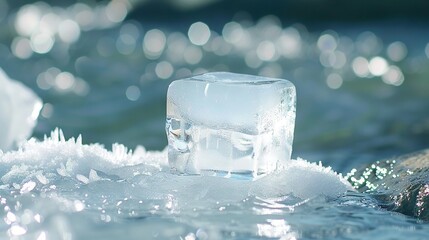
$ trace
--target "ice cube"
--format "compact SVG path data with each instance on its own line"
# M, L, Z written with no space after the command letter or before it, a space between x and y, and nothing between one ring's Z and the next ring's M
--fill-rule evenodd
M167 110L166 129L169 146L168 157L170 166L173 172L184 174L200 174L253 179L274 171L279 161L285 161L290 160L292 147L295 117L295 111L296 97L294 84L286 80L222 72L214 72L175 81L169 85L167 97Z

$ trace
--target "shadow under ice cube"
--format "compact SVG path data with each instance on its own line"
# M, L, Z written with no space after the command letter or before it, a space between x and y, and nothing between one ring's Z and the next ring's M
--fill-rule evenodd
M274 171L280 161L289 161L291 156L295 118L296 93L294 85L286 80L222 72L214 72L175 81L170 84L167 96L167 112L166 129L168 140L168 156L170 167L174 172L184 174L204 174L251 179Z

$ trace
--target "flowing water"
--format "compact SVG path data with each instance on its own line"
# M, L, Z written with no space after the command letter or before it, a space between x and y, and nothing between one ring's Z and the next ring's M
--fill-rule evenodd
M13 78L25 83L42 98L44 105L33 136L40 139L56 127L60 127L67 137L82 135L83 144L99 143L116 153L112 158L124 155L128 151L111 145L117 141L133 150L139 144L152 151L166 148L165 123L166 94L169 83L173 80L209 71L227 71L284 78L293 82L297 92L297 115L292 158L302 157L311 162L320 162L345 175L354 168L386 158L400 155L429 147L429 47L428 28L418 23L407 23L389 22L334 24L307 26L298 23L284 24L276 17L224 19L215 24L182 25L140 21L136 18L123 18L120 12L110 9L122 9L119 1L114 8L98 3L98 7L82 4L54 8L41 2L21 7L0 0L0 25L0 66ZM220 186L212 179L183 180L170 174L165 164L123 164L104 162L105 157L91 157L74 161L80 153L67 150L60 156L35 152L33 164L29 158L18 163L3 163L0 191L3 221L0 225L1 236L16 239L141 239L149 238L218 239L228 238L241 239L279 238L288 239L424 239L428 237L429 225L421 220L385 209L369 194L350 191L340 196L299 195L299 188L329 188L328 182L315 182L311 185L305 183L314 177L304 172L290 192L280 191L283 181L274 177L266 188L274 193L248 191L245 181L236 182L227 180ZM166 151L155 154L166 161ZM57 164L48 165L49 159L60 159ZM39 25L23 24L27 21L37 21ZM107 150L96 144L99 153ZM92 16L87 22L81 15Z

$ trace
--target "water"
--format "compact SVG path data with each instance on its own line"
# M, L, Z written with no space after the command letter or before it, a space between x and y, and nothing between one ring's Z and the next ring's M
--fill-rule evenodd
M201 170L206 172L213 171L220 171L238 174L243 173L255 177L269 173L275 170L278 162L290 160L295 122L295 107L296 99L294 86L288 81L284 80L220 72L215 72L176 81L170 84L167 95L167 115L166 130L169 142L169 161L177 172L182 173L198 174Z
M208 46L192 45L187 34L189 26L178 21L174 26L128 19L116 25L105 18L93 17L104 21L85 22L66 14L59 17L75 19L81 28L78 42L66 43L55 34L52 49L46 54L33 52L28 44L29 37L15 30L15 14L20 7L1 0L0 66L13 78L21 81L38 93L45 103L34 135L40 139L58 125L68 137L82 134L84 143L100 143L111 149L111 143L120 142L131 148L140 144L151 150L163 150L167 143L165 135L165 99L169 81L208 71L230 71L290 79L297 88L297 116L292 158L299 156L314 162L322 161L324 165L344 174L356 167L388 157L395 156L426 148L429 135L428 66L428 31L425 24L417 22L393 21L310 25L281 23L273 15L259 19L222 19L213 25L206 22L212 31ZM315 172L289 171L290 175L297 174L292 188L284 181L274 179L265 189L274 192L268 196L227 188L228 192L204 191L190 193L188 189L204 189L210 180L188 182L179 194L170 187L176 179L169 171L149 164L117 165L104 161L105 157L90 155L92 160L75 162L80 152L72 152L56 164L45 166L62 153L37 152L21 159L27 163L2 162L2 186L0 191L2 208L1 238L42 239L104 239L179 238L245 238L352 239L426 239L429 228L426 222L383 208L376 199L365 193L347 192L337 198L334 190L327 197L301 194L300 190L316 193L321 188L331 189L333 183L326 185L314 178ZM143 43L146 33L154 28L164 34L148 35L165 43L160 51L144 52ZM88 14L102 13L101 8L81 7L63 8L65 14L74 11ZM46 5L31 4L43 10L40 14L45 15L51 11ZM398 41L406 45L401 47L388 47ZM165 150L159 158L167 161ZM241 184L247 181L235 181L227 184ZM217 182L212 181L210 186L215 187ZM124 159L114 155L111 159Z

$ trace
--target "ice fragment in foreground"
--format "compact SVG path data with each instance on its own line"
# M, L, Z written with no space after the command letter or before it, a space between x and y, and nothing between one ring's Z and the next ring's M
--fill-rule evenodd
M204 174L250 178L254 178L274 171L279 161L288 161L291 156L294 129L296 96L293 84L286 80L222 72L214 72L172 82L169 87L167 97L167 111L166 130L169 144L168 151L169 164L174 172L189 174Z
M29 137L36 123L37 118L42 107L42 103L41 101L34 92L24 85L9 78L4 71L0 67L0 145L0 150L8 150L15 144L20 141L24 140Z

